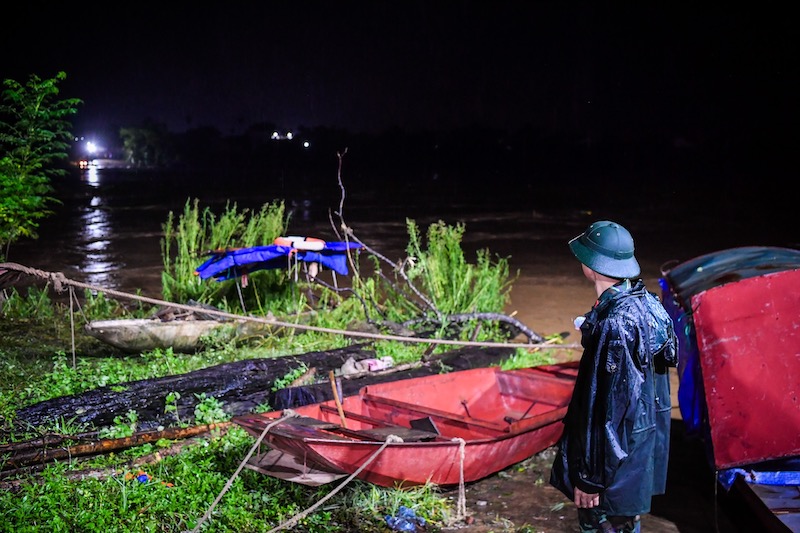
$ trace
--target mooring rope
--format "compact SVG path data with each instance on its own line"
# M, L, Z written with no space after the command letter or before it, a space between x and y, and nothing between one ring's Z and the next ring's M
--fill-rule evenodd
M481 347L507 347L537 349L545 348L554 349L582 349L580 344L554 344L552 340L539 343L517 343L483 342L436 339L377 334L319 327L279 321L274 319L239 315L218 310L203 308L203 313L236 320L243 320L277 326L364 338L433 344L440 344ZM133 300L160 306L172 307L192 312L197 310L196 306L181 304L96 286L69 279L59 272L55 273L27 267L16 263L0 263L0 273L4 270L12 270L44 279L51 283L56 292L61 293L69 286L71 327L74 359L75 349L73 311L73 301L78 303L79 310L83 313L78 300L74 293L73 287L86 289L118 298ZM304 511L269 531L273 533L294 525L340 491L370 464L391 443L404 441L396 435L388 435L381 447L354 472L330 493ZM298 414L286 409L283 417L267 425L214 501L192 531L196 533L209 517L272 427ZM459 443L459 490L456 519L461 520L467 517L464 474L465 448L466 442L461 438L457 437L452 440Z
M76 358L76 347L75 332L74 309L74 304L77 300L73 286L72 288L71 286L69 291L70 307L70 323L71 345L72 360L73 368L77 367Z
M455 437L452 441L459 442L459 488L457 504L457 512L456 519L457 521L466 519L467 515L466 505L465 484L464 473L465 451L466 442L463 438Z
M293 411L289 410L285 410L282 417L272 422L266 426L260 435L233 474L228 480L222 490L192 531L192 533L198 532L203 524L210 516L216 506L221 500L223 496L229 489L234 481L248 461L258 448L265 437L271 428L289 418L299 416Z
M209 309L204 307L201 312L223 318L260 323L268 325L335 334L351 337L404 342L489 348L490 347L507 348L577 350L583 347L579 344L555 344L553 340L537 343L482 342L445 339L433 339L429 338L379 334L366 332L335 329L281 321L271 318L240 315L219 310ZM0 263L0 270L14 270L50 281L56 291L60 293L64 291L66 286L72 286L102 293L113 297L139 301L159 306L172 307L190 312L194 312L198 310L197 306L177 303L167 301L91 285L66 278L62 273L53 273L27 267L14 263Z
M312 512L329 499L340 491L362 471L377 458L380 453L391 443L403 442L402 438L398 436L390 434L378 450L371 456L355 471L338 486L328 494L310 507L283 523L270 530L268 533L273 533L289 527L293 527L297 522Z

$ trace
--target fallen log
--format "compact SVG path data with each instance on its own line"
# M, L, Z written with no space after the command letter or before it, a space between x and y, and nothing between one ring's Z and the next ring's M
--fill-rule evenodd
M339 370L348 359L353 358L357 361L376 358L376 354L359 346L352 346L339 349L272 358L252 359L218 365L184 374L137 381L101 387L79 394L51 399L19 409L13 423L20 428L32 428L53 426L55 421L63 419L75 424L96 428L113 427L116 417L124 417L130 411L137 412L137 430L146 431L176 425L179 421L190 423L194 420L194 410L200 401L197 396L204 394L221 402L223 411L232 416L251 412L258 406L269 405L275 408L281 408L272 389L275 381L282 378L303 365L315 369L317 375L326 376L330 370ZM497 364L503 357L513 352L511 348L479 348L468 347L428 358L415 368L363 375L356 378L343 380L341 394L345 396L353 394L364 384L442 372L443 368L464 369ZM176 403L176 411L166 411L166 396L176 391L180 396ZM330 384L321 389L319 400L332 398L323 390L330 390Z
M19 453L23 450L28 449L34 449L52 447L61 445L66 442L77 443L86 442L90 442L98 437L98 431L92 431L92 432L70 435L51 433L29 440L0 445L0 456L10 453Z

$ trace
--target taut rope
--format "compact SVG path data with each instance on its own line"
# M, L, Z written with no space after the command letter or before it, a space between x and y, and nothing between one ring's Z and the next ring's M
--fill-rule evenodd
M271 428L289 418L299 416L291 410L286 410L283 417L272 422L266 426L245 457L237 468L233 475L229 478L222 490L204 515L198 522L192 532L195 533L199 531L202 525L210 516L216 506L228 490L247 462L260 445L263 440Z
M268 533L273 533L293 526L301 519L305 517L341 490L361 472L365 468L374 461L383 450L391 443L403 442L402 438L395 435L388 435L385 441L377 451L371 456L354 472L332 491L310 507L283 523L270 530Z
M242 320L276 326L341 335L350 337L365 338L379 340L392 340L402 342L479 347L487 347L510 348L575 350L582 349L581 344L554 344L552 340L538 343L483 342L388 335L365 332L342 330L281 321L270 318L238 315L219 310L203 308L203 313L233 320ZM167 306L191 312L197 311L197 306L175 303L91 285L66 278L62 273L53 273L27 267L14 263L0 263L0 273L4 270L14 270L50 281L57 292L63 292L66 286L77 287L103 293L118 298L135 300L160 306Z

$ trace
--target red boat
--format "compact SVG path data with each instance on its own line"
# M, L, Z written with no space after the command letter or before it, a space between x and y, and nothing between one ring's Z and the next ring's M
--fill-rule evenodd
M422 485L428 483L445 486L478 480L523 460L555 444L563 429L562 422L575 384L577 362L504 371L497 367L479 368L364 386L356 395L298 407L289 412L273 412L240 416L232 420L254 436L260 437L269 424L276 423L265 433L264 440L272 450L251 460L248 467L266 474L304 484L317 485L355 473L362 480L386 487Z
M797 397L800 384L800 250L771 247L741 247L706 254L663 271L664 301L681 335L679 372L680 384L678 395L682 416L689 433L697 435L705 442L709 459L721 485L729 492L738 509L749 509L743 519L758 531L800 531L800 404Z

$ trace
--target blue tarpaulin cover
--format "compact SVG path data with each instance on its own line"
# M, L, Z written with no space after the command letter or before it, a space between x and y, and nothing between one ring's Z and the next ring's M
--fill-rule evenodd
M294 260L312 263L318 263L322 266L342 275L347 275L349 271L347 265L347 250L361 248L360 244L349 242L325 242L324 247L317 251L296 249L288 246L274 245L269 245L235 249L218 250L209 253L210 257L194 271L202 279L214 278L218 281L223 281L261 270L268 269L285 268L291 265Z
M718 478L724 487L729 490L738 475L742 476L747 483L756 483L764 485L800 485L800 458L795 457L786 459L770 461L747 466L747 468L733 468L722 470L718 472Z

